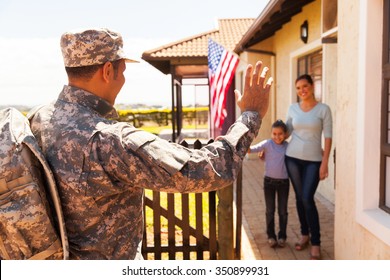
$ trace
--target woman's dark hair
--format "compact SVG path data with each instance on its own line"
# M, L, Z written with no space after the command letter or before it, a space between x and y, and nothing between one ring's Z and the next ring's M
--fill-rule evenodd
M280 119L276 120L272 125L272 128L281 128L286 134L287 132L287 125Z
M302 80L306 80L309 84L313 85L313 81L312 77L308 74L305 74L301 75L296 79L295 84L299 81Z

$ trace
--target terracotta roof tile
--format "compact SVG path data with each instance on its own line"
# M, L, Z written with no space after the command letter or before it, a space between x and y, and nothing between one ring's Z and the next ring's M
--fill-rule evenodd
M195 57L207 57L208 39L210 37L230 51L234 51L236 45L242 38L254 21L254 18L235 18L231 19L218 19L218 28L214 30L183 39L148 51L145 51L142 56L143 60L165 58Z

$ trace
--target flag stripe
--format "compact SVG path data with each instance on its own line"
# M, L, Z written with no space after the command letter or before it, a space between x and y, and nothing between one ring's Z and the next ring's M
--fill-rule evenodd
M226 109L226 101L227 93L233 80L234 74L239 62L239 60L237 56L229 52L211 39L209 39L208 53L209 75L209 79L211 99L211 110L212 124L217 128L222 128L224 120L227 114Z

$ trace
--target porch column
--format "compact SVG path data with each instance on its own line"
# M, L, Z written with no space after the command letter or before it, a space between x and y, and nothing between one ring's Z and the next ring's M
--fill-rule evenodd
M218 259L223 260L234 260L233 231L233 183L225 188L218 190L217 193L219 201L218 204L218 251Z

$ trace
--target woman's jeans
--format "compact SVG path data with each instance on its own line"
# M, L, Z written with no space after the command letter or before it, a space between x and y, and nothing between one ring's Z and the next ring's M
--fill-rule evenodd
M321 162L307 161L285 156L285 164L296 195L296 205L301 228L301 235L310 235L311 244L320 246L320 228L319 217L314 198L315 193L319 183L319 171Z
M278 239L286 239L287 237L286 233L288 213L287 214L287 209L289 190L289 179L276 179L265 176L264 179L264 192L266 207L266 222L267 234L268 238L272 238L276 239L274 214L275 214L275 208L276 195L277 197L278 210L279 220L279 226Z

